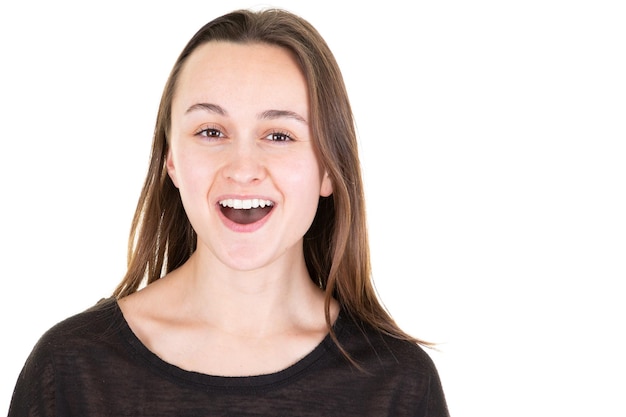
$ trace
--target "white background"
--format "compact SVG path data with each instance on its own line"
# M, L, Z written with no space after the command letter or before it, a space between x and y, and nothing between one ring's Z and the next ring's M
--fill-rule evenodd
M417 1L388 0L368 7L362 3L277 0L274 4L305 16L325 37L343 69L357 121L367 193L375 282L384 302L406 331L441 345L431 354L439 369L453 416L625 416L626 388L624 280L626 276L626 16L618 1ZM170 68L185 43L202 24L234 8L265 6L255 1L83 2L42 1L2 2L0 9L1 254L2 277L0 383L0 414L6 411L17 375L32 346L48 327L109 295L125 271L127 233L146 168L157 105Z

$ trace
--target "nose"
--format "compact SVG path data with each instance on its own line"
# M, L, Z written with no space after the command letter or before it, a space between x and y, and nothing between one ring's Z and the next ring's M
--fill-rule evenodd
M234 140L229 148L223 170L223 174L226 179L230 181L242 184L249 184L261 181L266 175L261 151L258 147L257 141L241 139L243 140Z

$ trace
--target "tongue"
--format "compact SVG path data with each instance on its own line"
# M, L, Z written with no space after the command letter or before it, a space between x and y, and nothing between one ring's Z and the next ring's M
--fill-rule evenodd
M250 224L260 220L268 214L272 207L268 207L263 208L243 209L235 209L227 207L221 207L222 213L230 220L236 223L241 224Z

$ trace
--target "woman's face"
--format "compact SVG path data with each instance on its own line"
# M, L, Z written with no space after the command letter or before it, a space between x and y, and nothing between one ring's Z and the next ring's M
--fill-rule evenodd
M332 186L317 160L308 122L309 112L307 83L298 65L287 49L263 44L244 44L225 42L209 42L197 48L186 61L179 77L172 105L170 143L167 159L168 173L179 190L187 215L198 236L198 251L232 269L241 270L257 269L278 260L290 261L302 257L302 240L316 213L319 197L332 194Z

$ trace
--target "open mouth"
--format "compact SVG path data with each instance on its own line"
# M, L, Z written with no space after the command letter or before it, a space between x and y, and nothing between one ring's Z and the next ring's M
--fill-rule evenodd
M274 206L273 202L269 200L259 199L227 199L219 201L220 209L224 216L235 223L245 225L257 222L267 216Z

